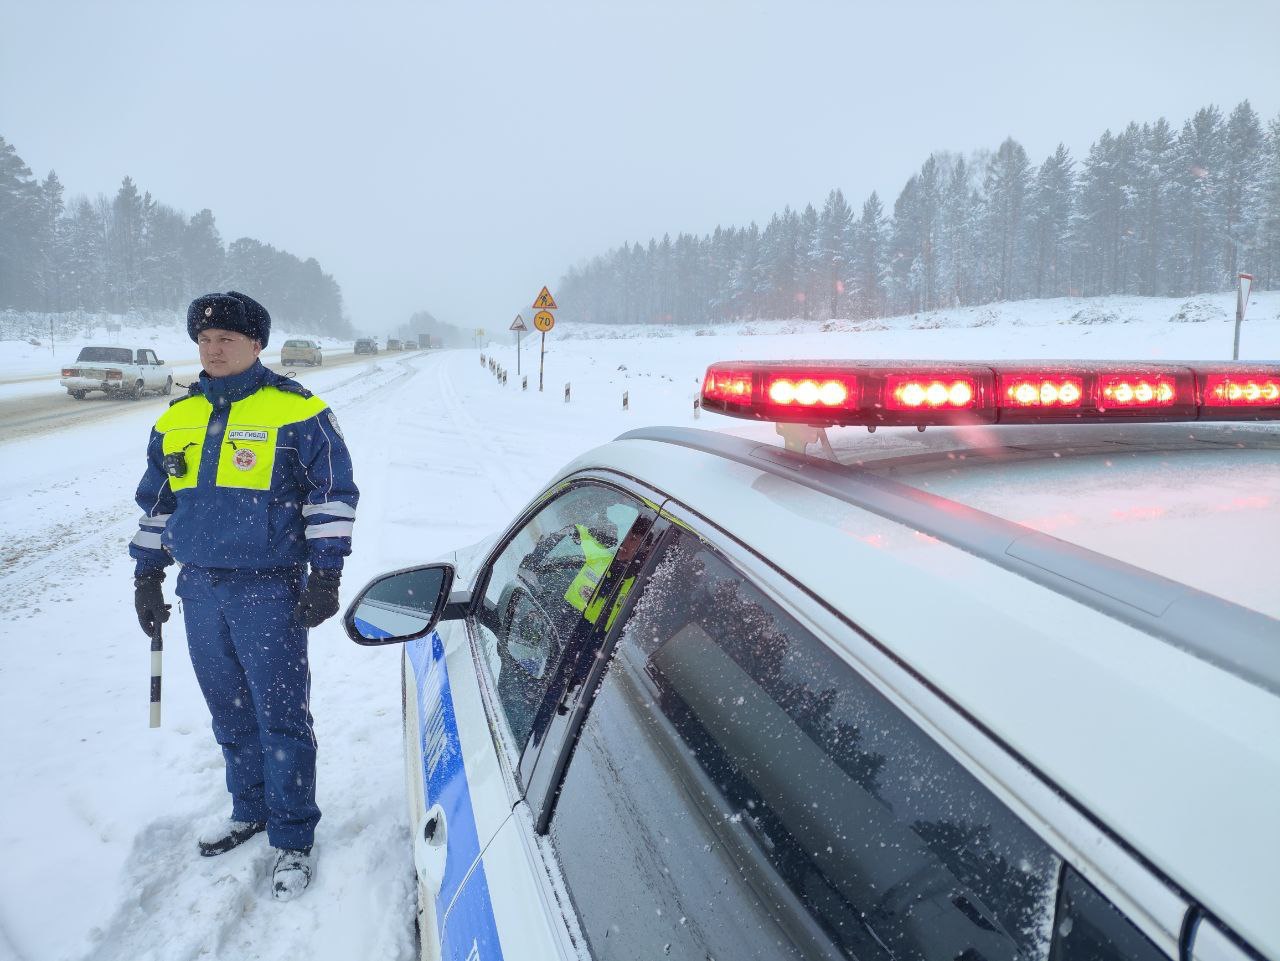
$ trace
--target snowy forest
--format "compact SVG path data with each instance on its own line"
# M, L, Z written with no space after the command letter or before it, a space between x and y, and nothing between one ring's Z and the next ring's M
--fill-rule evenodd
M622 246L570 270L556 289L563 319L605 323L697 323L761 318L867 318L1025 298L1119 294L1175 296L1228 289L1241 271L1254 274L1256 288L1280 287L1280 116L1265 126L1246 100L1225 117L1216 106L1204 107L1177 130L1164 119L1103 133L1079 162L1061 145L1037 167L1014 138L968 159L949 153L934 153L907 181L889 212L874 191L855 212L839 189L831 191L819 212L813 205L775 213L766 226L720 227L702 237L686 234Z
M274 319L286 327L339 337L351 335L339 284L313 257L306 260L247 236L224 245L211 210L203 209L191 217L154 199L127 176L114 196L64 198L64 187L54 170L39 181L10 144L0 136L0 309L50 314L113 313L183 310L194 295L238 286L269 305Z

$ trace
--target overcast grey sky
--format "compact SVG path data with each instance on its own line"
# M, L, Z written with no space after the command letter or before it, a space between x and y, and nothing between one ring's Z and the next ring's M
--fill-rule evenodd
M576 2L239 2L0 0L0 131L40 177L55 168L70 194L113 193L126 173L159 200L186 212L212 208L225 242L247 234L319 262L339 279L356 328L385 333L418 308L463 327L502 327L571 264L627 241L764 219L785 205L817 204L837 185L856 207L875 188L890 207L903 182L933 150L993 149L1009 134L1021 141L1037 164L1062 140L1079 160L1101 130L1165 116L1176 125L1208 102L1227 110L1246 97L1266 120L1280 112L1280 2L1230 5L1209 0L1061 0L1057 3L909 0L887 3L717 0L619 4Z

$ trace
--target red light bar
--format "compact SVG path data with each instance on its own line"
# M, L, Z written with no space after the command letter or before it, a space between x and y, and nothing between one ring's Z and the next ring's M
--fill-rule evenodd
M720 362L709 367L703 383L703 407L736 417L813 425L932 426L989 423L1238 420L1280 419L1280 366L1122 362L1043 361L951 364L935 362L877 361Z
M711 364L704 379L702 405L707 409L751 419L824 425L850 424L885 425L944 425L994 421L991 369L979 365L806 361L729 363Z
M1057 371L997 371L997 404L1003 408L1033 410L1071 410L1081 408L1084 396L1082 375Z
M978 395L974 379L969 377L951 378L930 378L927 374L923 376L903 375L892 375L887 378L884 405L889 410L960 410L977 409Z
M1195 368L1200 387L1200 399L1202 417L1217 420L1239 420L1280 418L1280 366L1262 367L1254 365L1222 364L1199 366Z
M1258 407L1275 406L1280 404L1280 378L1269 376L1264 371L1256 374L1245 373L1237 375L1218 373L1206 374L1202 402L1204 406L1223 407L1251 406Z

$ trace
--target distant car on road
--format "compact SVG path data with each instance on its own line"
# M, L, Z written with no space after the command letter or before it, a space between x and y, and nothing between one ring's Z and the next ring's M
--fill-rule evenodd
M387 340L386 349L389 351L395 350L396 351L402 350L404 346L400 339L392 338Z
M310 366L318 366L323 364L322 346L316 341L303 339L291 339L284 343L281 353L281 364L306 364Z
M372 338L360 338L355 341L354 352L356 354L368 353L369 354L376 354L379 350L376 339Z
M172 392L173 380L171 368L158 358L152 349L109 346L87 346L81 349L73 366L62 368L60 383L74 399L83 400L90 391L101 390L110 397L137 399L148 391L168 396Z

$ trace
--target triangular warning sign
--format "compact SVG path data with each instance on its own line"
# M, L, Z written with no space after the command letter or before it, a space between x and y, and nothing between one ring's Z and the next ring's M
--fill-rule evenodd
M523 319L522 315L517 315L517 316L510 326L508 330L517 331L527 331L528 328Z
M557 306L547 286L544 286L532 305L536 309L557 309Z

